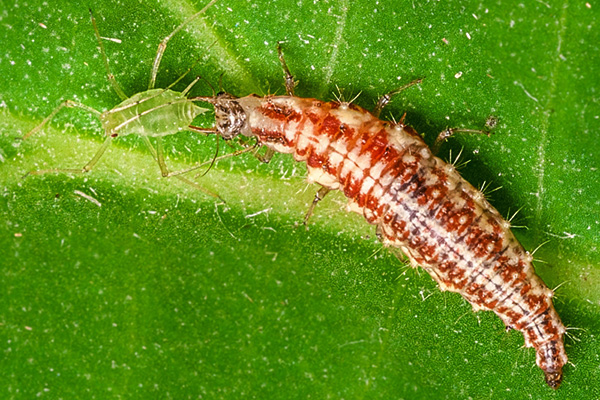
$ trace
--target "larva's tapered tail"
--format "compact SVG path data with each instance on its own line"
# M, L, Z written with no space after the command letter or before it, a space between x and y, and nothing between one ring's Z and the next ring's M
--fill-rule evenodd
M562 335L560 335L558 339L547 342L538 347L536 353L536 364L544 371L546 383L555 390L560 386L563 377L562 370L563 365L567 362L567 358L562 340Z
M536 351L536 363L540 369L544 371L546 383L555 390L561 385L563 376L562 369L568 360L563 341L563 337L565 332L565 328L552 304L549 301L550 296L548 296L546 301L548 301L548 308L527 322L527 326L522 330L525 340L526 347L534 347Z

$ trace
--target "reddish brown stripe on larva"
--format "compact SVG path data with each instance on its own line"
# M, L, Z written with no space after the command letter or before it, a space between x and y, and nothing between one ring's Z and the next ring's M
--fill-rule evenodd
M556 389L562 380L562 368L567 361L563 343L564 328L552 304L552 293L534 272L531 257L521 246L510 231L510 226L479 192L459 175L453 166L436 157L414 130L404 125L382 121L356 105L287 96L258 97L253 95L237 99L216 97L213 101L218 109L244 110L240 115L242 128L234 133L254 136L263 144L278 152L293 154L295 160L307 162L309 180L330 189L343 191L349 200L349 209L362 214L368 222L375 225L384 243L401 249L415 266L420 265L437 281L441 289L459 293L472 304L473 310L493 310L508 327L522 331L527 346L536 348L536 364L545 372L547 384ZM217 114L217 130L223 137L232 137L231 132L225 132L230 120L224 120L222 130Z

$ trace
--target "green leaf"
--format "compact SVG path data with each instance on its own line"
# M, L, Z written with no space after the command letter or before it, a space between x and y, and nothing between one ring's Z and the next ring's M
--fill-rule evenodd
M343 195L331 195L319 204L308 231L299 224L317 188L304 184L305 167L282 155L266 166L246 155L221 162L197 182L227 200L226 205L177 181L161 179L159 169L138 138L119 139L89 175L21 176L32 169L81 167L89 160L102 142L99 120L82 110L65 109L41 133L21 143L13 140L31 130L64 99L73 99L101 111L115 106L120 101L109 85L86 7L77 3L60 5L1 2L0 171L0 342L3 346L0 388L5 397L96 398L504 398L599 398L599 310L600 108L597 91L600 73L598 5L584 2L370 2L220 1L170 41L159 71L157 87L166 87L200 59L176 89L182 90L198 75L236 95L283 93L283 76L276 52L276 41L282 41L287 63L299 82L297 95L329 100L340 86L348 99L361 92L356 103L371 109L379 96L421 76L424 82L395 96L382 117L405 119L431 142L444 127L481 128L491 115L500 121L493 136L458 135L442 148L442 157L461 152L471 162L460 171L476 187L486 181L499 188L490 200L504 216L521 210L512 223L528 227L514 232L529 251L548 240L536 253L538 273L551 288L559 285L556 308L577 339L566 339L570 360L562 387L556 393L546 386L531 349L524 349L520 332L505 333L501 321L491 313L474 314L460 295L441 293L427 275L407 268L377 242L373 230L359 216L345 214ZM129 95L146 90L158 42L206 3L98 0L93 8L115 78ZM190 132L165 138L169 166L175 170L212 157L216 143ZM191 93L209 95L212 89L202 80ZM195 123L210 127L212 117L206 114Z

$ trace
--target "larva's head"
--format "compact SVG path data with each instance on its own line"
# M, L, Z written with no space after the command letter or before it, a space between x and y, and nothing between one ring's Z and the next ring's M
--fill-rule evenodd
M238 98L230 94L223 92L216 95L211 102L214 106L215 114L215 125L217 134L228 140L238 136L242 131L246 124L247 117L247 113L238 101Z

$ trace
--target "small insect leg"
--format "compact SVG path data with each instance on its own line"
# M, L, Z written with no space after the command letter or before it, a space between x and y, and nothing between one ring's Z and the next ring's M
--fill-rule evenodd
M314 209L319 201L320 201L332 190L328 188L323 186L317 191L317 192L306 214L303 223L307 228L309 220L312 215L313 215Z
M184 90L181 94L183 96L187 96L187 95L189 92L201 78L200 76L197 76Z
M433 154L437 154L443 142L444 142L450 137L459 132L479 134L483 134L489 137L491 132L483 130L469 129L448 128L440 132L433 145L431 151L432 149Z
M391 99L391 97L414 85L421 83L423 79L419 78L403 86L380 97L372 113L378 118L383 108L388 104Z
M157 151L157 161L163 177L167 177L169 173L169 171L164 159L164 151L162 139L161 137L157 137L157 141L156 139L157 145L156 147Z
M162 143L161 138L157 138L157 144L158 152L154 147L147 136L142 136L144 143L148 148L153 157L158 163L163 177L170 177L165 161L164 163L164 155ZM190 180L178 175L174 175L173 177L212 197L217 198L224 202L224 200L217 194L209 190L204 188L196 183Z
M285 74L285 81L286 93L290 96L294 96L294 89L297 84L286 63L284 57L281 47L281 42L278 42L277 45L278 56Z
M265 147L266 146L257 147L253 154L258 160L264 163L269 163L275 153L274 149L267 148L264 154L260 154L259 152L261 148Z
M90 171L95 165L102 156L108 147L111 143L113 138L110 136L108 136L102 145L90 161L83 167L79 169L52 169L31 171L27 173L24 177L31 175L39 175L49 173L86 173Z
M186 25L203 13L218 0L213 0L204 7L201 10L194 14L183 22L177 27L168 35L164 38L158 46L157 52L152 66L150 82L149 83L148 89L153 89L155 85L157 75L161 60L166 49L168 43L172 37L176 34Z
M97 115L100 116L102 113L84 104L75 102L71 100L65 100L57 107L37 126L22 137L21 140L25 140L38 132L64 107L73 108L80 108Z
M253 156L260 161L264 163L269 163L276 151L262 144L255 138L254 144L251 144L245 141L244 138L239 138L238 144L246 148L251 148ZM260 152L262 149L266 149L263 155Z
M399 249L393 246L389 246L386 242L385 236L382 229L381 225L377 225L375 234L377 238L384 246L388 248L393 255L403 264L406 264L408 260L407 256Z
M95 18L91 9L89 9L90 15L94 30L100 50L104 63L107 74L107 77L113 88L117 94L122 100L126 100L128 97L124 92L117 82L113 74L111 73L108 61L99 31L96 22Z

